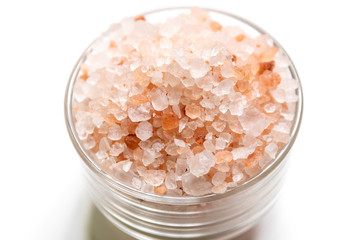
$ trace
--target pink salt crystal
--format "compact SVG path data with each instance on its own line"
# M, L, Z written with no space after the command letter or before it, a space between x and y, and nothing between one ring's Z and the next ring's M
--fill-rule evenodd
M128 19L113 27L105 34L104 41L97 41L82 67L82 74L75 83L73 107L76 131L85 149L103 169L123 183L145 192L175 196L197 196L212 193L220 194L247 178L255 175L267 166L275 158L280 146L288 142L295 114L298 98L295 90L300 86L292 77L288 67L290 63L286 56L265 36L249 37L238 27L223 26L212 20L207 12L199 9L193 9L191 15L184 14L159 24L153 24L143 18Z
M189 159L188 158L188 163L190 170L190 171L193 175L198 177L201 176L202 176L208 173L211 167L215 165L216 159L214 155L210 152L206 150L195 155L193 158Z
M153 129L152 124L148 123L150 122L145 121L145 122L138 123L140 124L136 127L135 133L138 138L143 141L144 141L152 137L153 135Z
M165 150L169 155L174 156L178 155L177 149L178 151L178 147L175 143L171 143L167 145L165 149Z
M267 117L254 107L249 107L247 108L246 108L243 115L239 117L240 122L242 126L246 133L255 137L259 136L269 125L271 122Z
M226 173L222 172L217 172L213 175L212 180L212 184L215 186L217 186L221 184L225 181L226 175Z
M218 163L220 164L216 164L215 167L219 172L223 172L225 173L230 171L230 168L228 164L226 163Z
M196 118L200 117L201 113L201 107L195 104L196 103L192 103L188 105L186 105L185 109L185 113L188 117L192 119L196 119Z
M184 192L190 195L195 196L199 196L207 194L211 192L212 184L209 182L203 177L197 177L190 173L189 173L182 175L182 185Z
M194 136L194 131L189 128L185 128L182 132L181 136L186 139L188 139Z
M166 172L163 170L145 170L145 171L143 176L146 183L156 187L156 186L160 186L163 183L166 176Z

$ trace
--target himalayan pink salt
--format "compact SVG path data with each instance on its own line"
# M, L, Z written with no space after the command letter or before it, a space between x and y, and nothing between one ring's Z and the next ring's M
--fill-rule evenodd
M218 186L223 183L224 183L226 177L226 173L222 172L217 172L213 175L212 179L212 183L214 186Z
M153 135L153 126L149 122L145 121L140 123L139 124L136 128L135 133L138 138L143 141L144 141L152 137Z
M171 130L177 128L179 125L179 119L177 115L176 115L172 112L168 112L163 115L161 119L162 127L165 130Z
M257 174L275 159L282 146L289 141L298 99L296 89L300 86L287 69L291 61L265 36L252 36L238 29L234 31L211 18L205 10L195 9L188 14L180 15L161 23L153 23L142 17L125 19L119 24L114 26L98 40L84 62L75 84L73 106L75 127L79 138L84 148L94 159L101 168L119 181L141 191L162 195L177 196L199 196L212 193L220 194Z
M185 109L185 113L189 118L194 119L195 119L201 116L201 107L193 103L186 105Z
M230 151L226 150L222 150L224 151L218 151L215 155L216 159L216 163L218 164L226 162L229 162L233 160L233 155Z

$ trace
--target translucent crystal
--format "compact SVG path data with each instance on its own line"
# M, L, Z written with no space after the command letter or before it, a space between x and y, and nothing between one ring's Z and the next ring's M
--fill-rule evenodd
M195 155L193 158L189 159L188 158L188 163L190 170L190 171L193 175L198 177L201 176L202 176L208 173L211 167L215 165L216 159L214 155L210 152L206 150Z
M152 137L153 135L153 129L152 124L146 121L140 123L139 124L136 128L135 133L137 137L143 141L144 141Z
M190 173L189 173L182 175L182 185L184 192L190 195L195 196L199 196L207 194L211 192L212 184L209 182L203 177L197 177Z

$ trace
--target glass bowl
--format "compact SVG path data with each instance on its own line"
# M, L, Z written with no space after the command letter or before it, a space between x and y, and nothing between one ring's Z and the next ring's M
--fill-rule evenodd
M72 108L74 83L78 77L81 65L86 59L96 42L96 39L84 52L75 66L67 86L65 100L65 115L68 132L76 150L80 156L83 164L91 195L96 206L116 227L135 238L144 239L185 239L189 238L204 239L230 239L246 231L256 223L272 205L281 186L281 181L285 172L288 153L293 145L299 129L302 116L303 98L300 81L294 65L290 60L289 70L293 78L299 83L299 87L296 91L299 99L296 106L296 111L288 143L284 145L277 155L275 160L257 174L233 188L222 194L210 194L196 197L190 196L180 197L161 195L143 192L124 184L100 168L83 147L75 130L73 112ZM206 9L213 19L223 24L235 24L240 26L243 30L251 35L269 34L249 21L235 15L212 9ZM146 17L147 21L156 22L184 12L188 12L191 8L172 8L156 10L139 15ZM285 51L276 40L272 38L275 46L288 57Z

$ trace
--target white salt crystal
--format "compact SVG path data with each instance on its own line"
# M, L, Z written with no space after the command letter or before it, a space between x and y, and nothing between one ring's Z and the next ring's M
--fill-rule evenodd
M166 176L166 172L163 170L145 170L143 174L144 179L146 183L151 185L154 186L159 186L163 183Z
M179 120L179 132L180 134L185 127L188 121L188 117L185 117Z
M277 132L284 133L290 133L291 129L291 122L287 121L283 121L281 122L280 122L275 125L274 126L272 130Z
M242 127L245 131L246 133L255 137L259 136L269 125L272 121L268 119L266 115L260 112L260 111L253 107L249 107L247 108L246 108L243 115L239 117L240 122Z
M165 185L167 189L175 189L177 188L176 177L175 173L173 172L168 172L165 179Z
M222 183L222 184L215 186L213 186L211 191L216 194L220 194L225 193L227 189L227 185L226 183Z
M139 124L136 128L135 131L136 136L141 140L144 141L152 137L153 135L153 129L152 124L146 121L140 123Z
M137 177L133 177L132 179L132 183L131 181L133 187L136 189L140 189L142 185L142 181L138 178Z
M221 184L225 181L226 175L226 173L222 172L217 172L213 175L212 180L212 184L216 186L220 185Z
M203 151L195 155L193 158L189 159L188 158L188 163L190 170L190 171L193 175L198 177L207 174L212 166L214 166L216 161L216 157L210 152L206 150Z
M228 144L230 142L232 137L231 134L224 132L223 132L219 134L219 138L220 138L224 139Z
M168 95L168 99L169 105L178 105L180 101L182 93L182 90L178 88L173 88L169 91Z
M160 48L167 49L171 49L172 47L172 41L168 38L163 37L163 38L160 39Z
M164 148L165 144L160 141L158 142L154 142L152 145L152 150L156 151L154 152L159 152Z
M168 104L168 99L165 92L164 93L161 89L157 88L158 89L153 89L150 93L151 100L153 108L157 111L162 111L168 107L169 103Z
M104 137L100 139L99 146L99 151L103 152L107 152L110 148L109 140L105 137Z
M216 131L221 132L225 129L226 125L226 123L221 121L214 121L212 124L212 125Z
M217 87L210 91L214 94L218 96L222 96L230 93L233 88L234 84L234 81L230 79L225 79L219 83Z
M88 150L93 149L96 144L96 143L93 137L91 136L89 137L88 137L84 140L82 142L85 149Z
M178 155L177 150L178 150L178 146L174 143L169 143L171 144L168 144L166 148L165 149L165 150L169 155L174 156Z
M225 149L225 148L227 144L227 143L224 139L220 138L217 138L215 141L215 146L216 150L221 150Z
M158 71L155 71L152 76L151 81L154 85L158 85L162 83L163 77L163 76L162 72Z
M235 183L236 181L236 183L241 181L244 176L243 173L239 173L234 175L233 176L232 178Z
M191 61L190 70L191 76L194 78L200 78L206 75L210 68L202 59L196 58Z
M246 97L244 96L240 96L229 103L229 110L232 115L241 116L243 113L244 107L246 104Z
M178 146L181 147L185 147L186 146L185 142L179 139L174 139L174 143Z
M228 62L225 62L221 67L221 75L226 78L231 78L235 76L235 72L232 64Z
M174 105L173 104L172 109L175 115L178 115L176 116L180 119L182 115L181 116L181 111L178 105Z
M145 165L143 166L147 166L151 164L155 161L155 152L154 152L150 150L144 150L143 154L142 159L141 158L143 164Z
M204 98L204 100L203 98L200 102L200 105L205 108L212 109L216 108L215 107L214 103L209 99Z
M259 166L262 168L266 167L267 165L271 163L271 162L275 159L271 157L267 154L265 154L259 161Z
M124 172L129 172L130 169L133 163L132 161L128 160L120 162L122 163L122 168Z
M203 145L207 151L211 152L215 152L216 149L214 145L211 140L207 140L205 141L204 141Z
M182 138L183 137L187 139L190 138L194 135L194 131L189 128L185 128L182 132L181 136L182 134Z
M118 156L124 151L125 147L125 145L121 143L117 142L115 142L111 147L109 153L112 156Z
M212 184L210 182L206 181L204 177L197 177L190 173L189 173L182 175L182 185L184 192L190 195L195 196L205 195L206 194L211 193Z
M219 107L219 111L224 114L228 111L230 104L230 103L225 101L221 103Z
M270 113L271 113L275 112L276 108L276 105L271 103L269 103L265 105L264 108L265 112Z
M124 136L127 134L127 130L126 132L117 124L115 124L109 128L108 139L109 137L109 139L114 141L119 140Z
M234 157L234 160L241 159L245 159L251 154L255 151L255 147L249 146L251 147L242 147L236 148L232 150L232 153Z
M178 158L176 162L175 169L176 176L180 178L178 179L181 179L181 176L185 173L188 166L187 164L187 160L183 158Z
M275 158L278 150L278 148L277 144L273 143L268 144L265 148L265 152L272 158Z
M128 110L128 115L132 122L137 122L146 121L150 119L151 118L150 111L150 104L148 103L146 103L138 107L134 106L130 106Z

